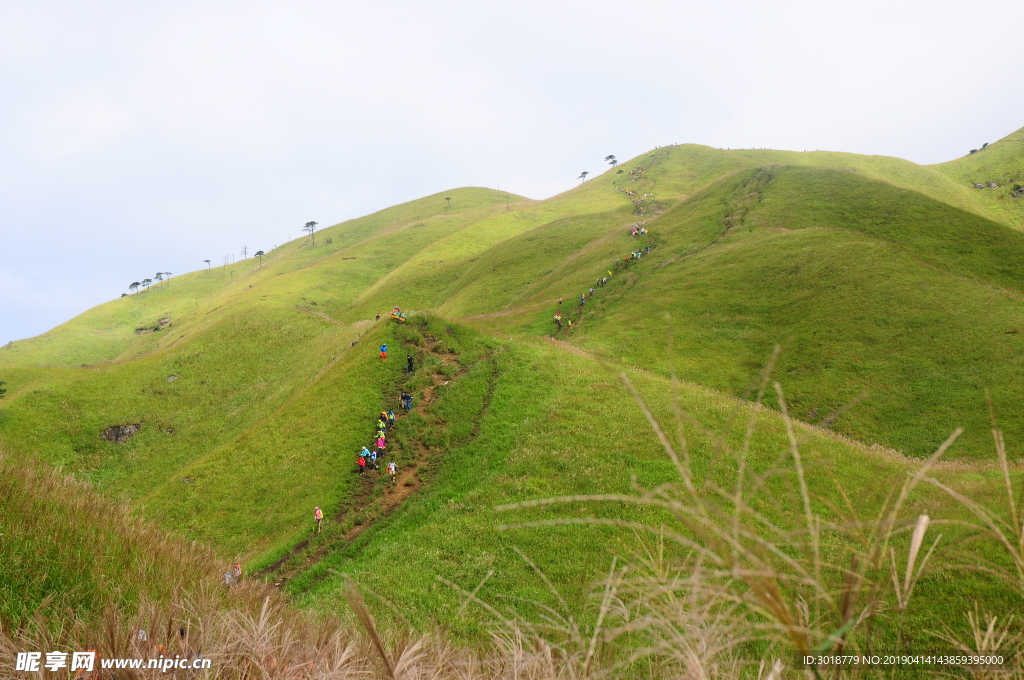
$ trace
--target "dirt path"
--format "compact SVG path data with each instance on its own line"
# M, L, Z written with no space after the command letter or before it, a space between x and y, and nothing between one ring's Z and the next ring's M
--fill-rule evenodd
M412 442L416 454L414 463L405 465L397 474L395 483L386 482L383 493L374 499L374 491L379 480L387 474L382 460L379 471L369 470L361 474L355 492L346 505L350 508L339 511L331 520L336 524L342 524L353 516L360 518L342 537L343 542L350 542L375 523L389 514L406 499L418 491L424 484L422 472L429 461L432 451L421 440L417 439ZM333 541L325 541L309 552L312 537L302 540L277 561L255 575L261 577L273 576L274 584L279 587L316 563L338 545ZM460 367L452 378L436 371L431 374L432 383L424 388L415 405L420 410L428 409L436 399L437 388L458 378L466 370ZM441 360L441 366L458 365L458 355L436 351L438 339L427 336L425 350ZM396 413L396 423L405 417L406 413L402 411ZM297 561L296 557L308 552L304 559Z

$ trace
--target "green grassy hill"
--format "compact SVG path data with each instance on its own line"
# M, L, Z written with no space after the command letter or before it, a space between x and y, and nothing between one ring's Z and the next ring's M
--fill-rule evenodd
M990 145L956 160L934 166L935 170L953 179L958 185L971 187L977 203L985 206L990 213L999 216L1000 221L1018 228L1024 227L1024 192L1014 190L1015 186L1024 185L1024 127ZM1000 186L993 188L989 185L994 183ZM979 184L985 187L980 189L974 187Z
M967 431L950 453L970 474L948 473L957 483L979 490L993 478L977 461L993 455L986 388L998 414L1012 414L1024 396L1016 376L1021 366L1024 305L1023 242L1017 202L967 183L970 173L1011 173L1024 159L1017 133L965 159L927 168L896 159L827 152L727 151L692 145L656 149L554 198L538 201L485 189L460 189L402 204L286 244L261 259L190 273L95 308L42 336L0 348L0 377L11 391L0 403L0 434L6 447L69 471L166 528L288 580L287 592L315 607L332 608L341 596L337 573L346 572L404 607L419 624L461 622L457 597L434 577L472 585L494 569L494 587L530 598L541 588L513 548L527 552L561 586L578 598L615 555L642 549L634 535L612 526L494 529L505 518L495 506L560 494L624 493L677 480L677 472L616 374L629 374L660 417L671 421L671 375L681 378L677 397L690 415L689 451L701 479L725 485L738 467L719 457L711 430L739 443L748 417L758 422L749 464L753 473L769 475L788 442L772 391L762 411L750 404L750 386L778 344L784 348L773 375L785 387L794 417L821 426L797 425L816 468L808 474L816 499L829 497L830 474L867 496L874 479L898 477L961 425ZM378 474L356 475L353 455L370 441L375 414L397 405L402 388L416 393L420 407L398 421L387 450L404 472L397 490ZM524 512L531 521L590 516L592 507L581 505ZM658 524L664 515L615 505L604 519ZM132 440L116 444L99 438L106 427L140 424ZM373 318L396 305L418 312L406 325ZM1011 447L1024 440L1024 423L1008 415L1001 423ZM328 511L326 532L310 540L312 506ZM560 309L574 325L556 333L551 316ZM927 494L915 501L937 513L949 507ZM949 607L970 607L971 590L951 597ZM412 377L402 372L406 353L421 367ZM650 234L634 238L628 227L640 221ZM376 358L382 342L393 348L389 362ZM597 289L581 308L576 300L593 285Z

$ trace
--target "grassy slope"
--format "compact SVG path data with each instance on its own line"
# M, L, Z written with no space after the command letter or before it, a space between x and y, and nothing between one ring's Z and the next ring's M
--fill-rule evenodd
M797 167L768 169L732 174L651 223L653 236L645 242L631 238L621 227L581 248L572 239L573 225L551 224L495 248L479 266L501 271L502 281L491 290L514 292L522 281L533 281L529 293L516 297L498 292L491 307L461 305L457 295L449 303L450 313L499 312L478 322L483 327L532 335L552 330L553 299L564 295L573 311L575 297L641 241L656 246L649 258L612 277L611 286L600 290L577 321L572 337L606 357L668 373L668 364L660 341L665 332L664 313L670 313L679 351L676 361L685 377L738 395L776 342L788 344L784 361L800 417L819 420L866 390L872 397L837 426L845 433L923 456L956 424L971 425L963 455L984 456L989 452L983 389L991 388L998 404L1009 407L1021 396L1013 378L1020 365L1020 318L1024 284L1016 264L1024 253L1022 234L970 213L856 174ZM570 266L548 268L537 252ZM1015 424L1009 436L1024 436Z
M931 168L949 177L961 186L972 187L976 184L998 183L1000 188L970 189L977 203L983 205L992 213L1000 216L1002 222L1020 228L1024 227L1024 199L1011 197L1013 184L1024 184L1024 127L979 151L956 160L934 166Z
M497 512L494 507L516 501L584 493L632 493L636 487L652 488L679 478L650 427L617 377L570 347L547 343L488 342L493 349L493 368L466 382L454 384L437 404L438 411L454 422L476 420L476 434L451 441L442 449L431 486L350 545L339 548L288 586L303 604L329 611L344 606L341 574L350 574L362 587L399 605L402 614L422 627L437 622L465 633L475 631L478 611L467 617L459 613L461 599L438 576L470 589L494 571L480 595L497 605L509 597L534 599L556 606L543 583L515 552L520 549L546 573L577 612L593 580L606 570L613 556L628 556L651 547L631 532L606 527L577 525L497 529L497 525L597 517L658 526L670 521L655 511L621 504L604 505L581 502L545 509ZM799 428L810 470L807 477L816 508L825 508L838 474L860 510L869 515L886 491L874 481L899 478L908 463L821 431ZM738 446L752 407L708 389L685 383L677 388L680 407L703 425ZM967 609L974 598L998 598L998 588L984 579L962 579L956 592L943 587L944 576L926 584L931 590L914 623L934 627ZM695 428L685 428L698 486L707 480L729 489L735 478L737 461L718 452L712 440ZM756 415L756 435L747 465L750 474L763 474L786 457L786 435L780 418L768 410ZM631 377L663 423L671 423L670 386L664 378L631 369ZM799 502L786 479L768 480L772 502L757 503L758 509L770 516L795 510ZM932 493L923 493L913 502L914 512L929 512L934 517L958 516L948 502ZM996 479L989 473L970 480L960 474L960 483L974 491ZM489 392L483 411L477 397Z
M152 600L170 599L176 588L215 578L218 565L213 551L175 538L95 493L86 485L55 472L44 471L0 452L0 586L0 621L17 626L36 613L59 618L70 608L83 618L99 613L105 606L137 603L144 598Z
M280 247L256 269L251 260L234 269L179 276L162 287L99 307L39 339L0 351L0 366L13 391L0 409L0 431L11 445L92 478L110 495L131 501L165 525L228 550L269 559L305 535L310 506L343 507L353 498L352 452L366 441L369 417L396 395L399 364L374 361L376 344L398 340L394 326L365 321L395 304L467 318L490 336L464 341L469 371L435 407L448 433L437 441L449 450L433 487L296 584L330 600L333 582L319 580L328 564L355 571L418 607L452 601L426 585L437 571L472 581L485 564L454 565L466 549L517 574L508 549L513 542L532 552L565 583L579 589L608 558L584 548L595 540L563 529L562 545L525 531L495 536L490 508L498 502L580 490L624 488L632 472L651 485L671 474L642 420L593 360L533 343L550 330L555 296L576 296L636 244L625 229L638 218L624 189L655 197L644 209L651 219L653 255L621 273L588 304L573 341L619 364L650 369L644 388L661 405L668 370L663 312L671 313L676 370L694 382L739 395L777 341L793 337L782 362L799 416L819 417L867 387L872 397L836 425L842 431L921 455L958 423L970 426L959 455L978 457L985 450L980 387L992 386L999 407L1020 397L1011 380L1018 362L1019 278L1011 265L1022 247L1017 233L989 218L995 213L942 174L891 159L780 152L728 152L690 145L651 152L547 202L520 199L506 209L505 195L482 189L457 190L406 204L318 232L316 246L302 239ZM866 450L822 435L815 446L858 486ZM729 398L693 385L684 398L703 418L720 422L735 405ZM96 436L107 425L144 421L143 431L127 445L107 444ZM150 323L169 311L174 322L162 332L135 336L138 318ZM780 447L780 423L766 413L765 451ZM396 549L417 565L396 568ZM567 565L561 556L569 550L586 558ZM1022 434L1014 423L1006 423L1011 444ZM453 434L470 419L477 432ZM512 583L528 595L536 584Z

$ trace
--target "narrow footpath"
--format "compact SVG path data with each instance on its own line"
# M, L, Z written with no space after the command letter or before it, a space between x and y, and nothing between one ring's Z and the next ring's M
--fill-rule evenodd
M375 497L375 488L387 475L383 465L377 470L368 469L360 475L355 492L345 503L345 507L328 520L335 526L341 526L354 519L353 525L341 537L342 543L350 543L369 527L388 515L406 499L418 491L424 484L424 471L431 459L431 455L441 451L433 451L419 438L412 441L416 462L404 466L397 474L395 483L384 482L383 492ZM277 561L256 574L260 578L272 577L274 585L280 587L297 575L311 567L340 545L337 537L316 543L315 535L302 540ZM467 370L460 366L452 378L436 370L431 375L431 383L423 388L413 408L423 412L437 399L437 388L457 379ZM438 351L439 340L425 335L424 351L436 357L442 362L435 369L447 366L458 366L458 354ZM407 415L405 411L395 413L396 425Z

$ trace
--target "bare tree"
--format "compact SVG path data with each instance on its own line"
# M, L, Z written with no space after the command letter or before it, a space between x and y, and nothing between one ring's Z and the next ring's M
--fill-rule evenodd
M243 257L243 259L246 259L247 253L247 246L243 245L241 248L241 253Z

